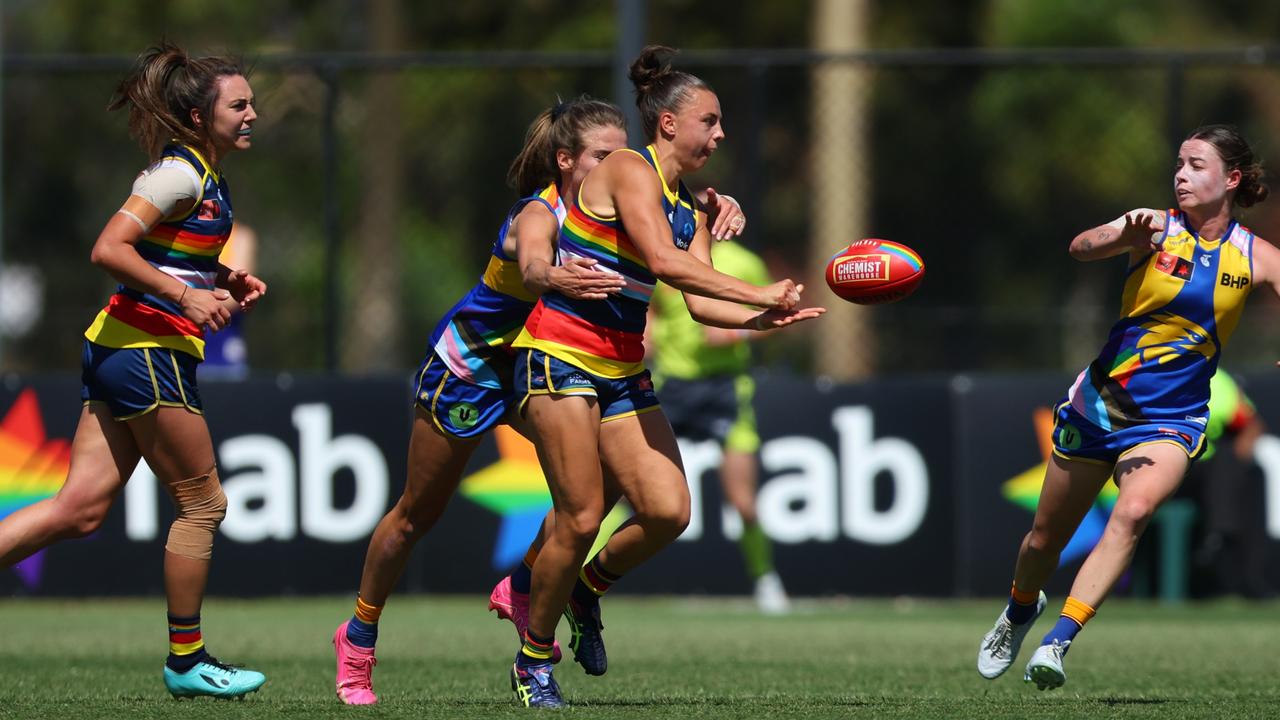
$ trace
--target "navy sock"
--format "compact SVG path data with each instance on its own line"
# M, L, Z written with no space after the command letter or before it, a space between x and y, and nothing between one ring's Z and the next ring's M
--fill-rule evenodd
M1043 639L1041 645L1048 645L1056 640L1060 645L1064 645L1074 639L1074 638L1083 627L1074 620L1066 616L1060 616L1057 622L1053 628Z
M353 644L359 647L366 648L375 647L378 634L378 623L366 623L362 621L357 617L353 615L348 624L346 634L348 640Z
M1033 602L1025 605L1017 602L1011 596L1006 611L1006 616L1010 622L1016 625L1020 625L1029 622L1035 617L1035 613L1038 602Z
M523 594L529 594L531 587L531 567L522 561L511 574L511 586L513 591Z

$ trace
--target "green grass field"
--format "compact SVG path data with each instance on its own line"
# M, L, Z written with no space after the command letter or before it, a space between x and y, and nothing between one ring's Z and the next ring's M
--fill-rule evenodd
M1280 633L1280 604L1219 603L1168 607L1111 601L1083 634L1067 659L1068 685L1044 694L1021 682L1021 663L997 681L981 680L973 666L976 646L995 615L999 602L893 601L801 602L795 615L763 618L743 599L637 599L618 596L605 601L610 670L604 678L588 678L570 661L556 673L575 716L595 718L770 718L774 717L957 718L1193 718L1274 717L1280 704L1276 649ZM295 598L254 601L212 600L205 605L203 629L211 650L223 659L265 671L269 684L244 701L172 701L163 689L160 670L166 648L164 605L159 599L86 601L0 600L0 718L492 718L528 714L514 704L506 673L517 646L510 625L496 621L481 597L394 597L383 618L375 683L382 704L368 708L341 707L334 694L331 632L351 610L347 598ZM1045 617L1029 637L1032 644L1050 625Z

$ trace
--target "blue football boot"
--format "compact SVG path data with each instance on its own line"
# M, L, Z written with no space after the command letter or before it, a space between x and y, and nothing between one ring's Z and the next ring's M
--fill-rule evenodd
M164 669L164 683L169 692L176 698L190 698L202 696L221 698L237 698L258 690L266 681L265 675L255 671L229 666L220 662L212 656L207 656L185 672L180 673L173 670L166 665Z
M511 686L521 704L526 707L558 709L565 706L560 690L552 674L553 665L550 661L521 667L518 657L511 670Z
M602 635L603 625L600 618L601 614L599 603L594 604L589 608L584 608L571 599L563 614L568 622L572 635L569 645L573 651L575 661L582 665L587 675L600 676L607 672L607 657Z

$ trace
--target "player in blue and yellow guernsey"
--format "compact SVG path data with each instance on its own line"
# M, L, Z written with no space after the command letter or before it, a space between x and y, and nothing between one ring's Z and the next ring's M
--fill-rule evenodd
M1230 126L1210 125L1193 131L1179 148L1173 185L1178 207L1167 211L1136 209L1110 223L1083 232L1072 241L1070 255L1084 261L1127 255L1130 269L1124 286L1121 314L1100 354L1079 376L1055 411L1054 447L1033 525L1020 547L1009 603L979 647L978 670L985 678L997 678L1013 664L1025 634L1048 603L1042 591L1064 548L1105 483L1113 474L1120 491L1103 536L1080 568L1059 618L1026 665L1025 679L1043 690L1064 684L1063 658L1081 630L1128 567L1137 542L1156 510L1173 494L1204 445L1212 376L1252 288L1262 283L1280 294L1280 251L1245 228L1232 215L1232 206L1249 207L1268 196L1260 165L1246 141Z
M69 475L56 497L25 507L0 521L0 554L10 566L55 541L94 533L138 463L143 457L174 500L177 516L170 529L163 557L170 649L163 671L164 686L176 697L237 697L256 690L266 681L261 673L221 663L207 652L202 638L200 616L215 533L227 509L196 382L196 369L202 358L206 333L225 327L231 312L251 309L267 286L251 274L221 266L217 257L233 226L230 194L219 164L230 153L249 148L255 115L253 93L238 62L228 57L192 58L168 43L147 50L118 89L110 109L128 108L130 129L153 162L136 178L131 195L105 226L92 249L92 261L121 282L119 288L86 331L83 355L83 407L72 445Z
M585 173L611 152L626 145L625 120L619 108L607 103L583 98L543 111L531 124L522 149L512 165L508 178L520 194L497 233L487 266L479 282L441 319L430 337L428 353L416 374L415 411L404 494L378 525L371 538L353 616L338 627L333 636L337 657L336 692L344 704L363 705L378 701L371 685L379 616L417 541L435 524L461 481L463 470L484 435L500 422L511 420L508 414L518 399L512 382L514 353L510 346L540 293L552 289L573 296L597 299L622 288L616 276L596 270L588 260L554 264L554 242L566 210L565 194L575 192Z
M570 626L573 655L590 675L604 674L607 664L601 633L599 599L623 574L675 539L688 523L690 502L674 436L660 408L644 361L643 339L648 302L659 279L683 291L692 315L706 324L747 329L779 327L821 315L821 308L798 309L800 288L788 279L762 288L713 270L709 254L710 233L682 179L702 167L723 138L718 97L697 77L671 69L662 58L670 49L651 46L632 64L630 73L649 144L642 152L623 150L613 153L586 176L561 230L558 250L561 261L584 257L625 281L623 292L598 300L581 300L553 292L541 296L517 341L516 382L526 397L522 410L534 427L539 455L552 495L556 519L533 565L528 629L510 675L518 700L526 706L557 707L564 703L552 674L554 633L562 610ZM603 464L636 513L615 532L596 556L587 558L607 508Z
M624 283L614 274L596 270L591 259L567 259L557 264L553 248L569 203L587 172L613 151L626 146L625 117L617 106L583 97L544 111L531 124L522 149L512 164L508 179L521 196L507 215L493 243L488 264L479 282L444 316L430 336L428 353L416 375L415 417L410 445L404 494L376 527L370 542L353 615L332 635L337 657L336 689L341 702L358 706L378 701L371 682L380 615L416 542L435 524L459 485L465 465L483 437L499 423L508 423L527 437L531 432L512 411L520 397L514 389L511 344L540 294L550 290L581 299L602 299L621 290ZM495 586L489 604L523 636L528 604L528 572L524 566ZM728 225L742 214L731 197L709 197L719 220ZM537 538L529 554L534 555L541 539Z

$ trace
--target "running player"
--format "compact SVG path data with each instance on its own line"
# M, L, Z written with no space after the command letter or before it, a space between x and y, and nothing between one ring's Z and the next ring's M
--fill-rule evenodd
M650 354L655 363L654 378L665 412L677 437L697 442L714 440L723 451L718 473L724 497L737 510L743 524L739 545L760 611L769 614L785 614L791 606L781 580L774 567L771 541L759 524L755 501L758 473L756 454L760 444L753 407L754 381L749 372L751 352L747 341L758 335L749 331L705 326L692 319L679 292L664 283L657 284L650 307ZM713 243L710 253L717 270L761 286L771 281L763 259L735 241Z
M214 537L227 508L195 378L208 333L225 327L232 306L249 311L266 291L266 285L250 274L221 265L217 258L232 229L232 206L220 163L231 153L249 148L255 116L253 93L238 60L222 57L191 58L178 47L164 42L141 55L132 73L120 85L108 109L129 108L129 129L153 162L135 179L131 195L103 229L92 250L92 261L122 283L85 333L82 397L84 404L72 445L70 468L64 485L55 496L22 509L0 521L0 554L6 567L59 540L88 535L96 530L141 458L145 460L172 497L177 511L165 549L163 565L171 648L162 673L166 689L176 697L208 696L235 697L257 690L266 680L261 673L223 664L207 652L201 633L201 613Z
M1178 208L1165 211L1138 208L1107 224L1080 233L1071 243L1070 255L1085 262L1127 254L1130 267L1122 298L1122 315L1097 359L1080 375L1056 410L1054 455L1048 467L1032 529L1021 543L1009 603L980 645L977 669L986 679L1000 676L1015 660L1023 638L1048 603L1041 589L1059 563L1059 556L1106 481L1114 474L1120 492L1102 537L1080 568L1059 618L1026 665L1025 679L1043 690L1064 684L1063 657L1130 563L1137 542L1156 510L1178 487L1191 462L1202 450L1208 410L1210 380L1251 288L1262 283L1280 294L1280 250L1256 237L1232 217L1232 206L1250 207L1268 196L1260 165L1244 138L1231 126L1211 125L1193 131L1179 148L1173 185Z
M621 290L624 282L617 275L596 270L594 259L570 258L555 264L554 243L567 208L566 199L573 197L584 175L610 153L626 145L625 120L619 107L582 97L542 112L530 126L523 148L511 165L509 180L522 197L509 212L493 245L488 266L480 282L444 316L430 337L430 349L418 372L414 421L408 459L408 475L403 495L377 526L370 541L353 616L336 629L333 638L337 656L337 695L346 704L365 705L378 701L371 684L380 614L417 541L435 524L459 485L466 464L486 432L501 422L514 422L515 429L528 433L510 409L517 403L512 381L514 356L509 344L522 326L538 295L548 290L584 300L601 299ZM529 589L505 578L495 590L491 604L523 634ZM717 213L727 224L742 216L730 198Z
M689 497L674 436L660 409L648 371L644 369L642 340L648 303L658 278L683 291L691 313L701 322L723 327L759 330L819 317L822 308L797 309L801 288L788 279L762 288L713 270L709 255L710 234L681 178L701 168L724 137L718 99L706 84L690 74L673 70L662 58L671 49L650 45L632 64L630 73L649 144L643 152L622 151L611 154L585 178L560 232L560 259L589 258L626 281L624 291L601 300L582 300L551 291L540 297L514 346L519 348L515 379L526 397L522 409L535 428L535 441L553 498L556 519L533 565L528 629L511 671L512 688L525 706L558 707L564 704L552 673L554 632L562 610L570 624L575 658L589 674L604 674L607 664L601 634L599 599L622 575L675 539L689 522ZM584 567L607 507L602 461L636 513ZM762 313L740 304L767 308Z

